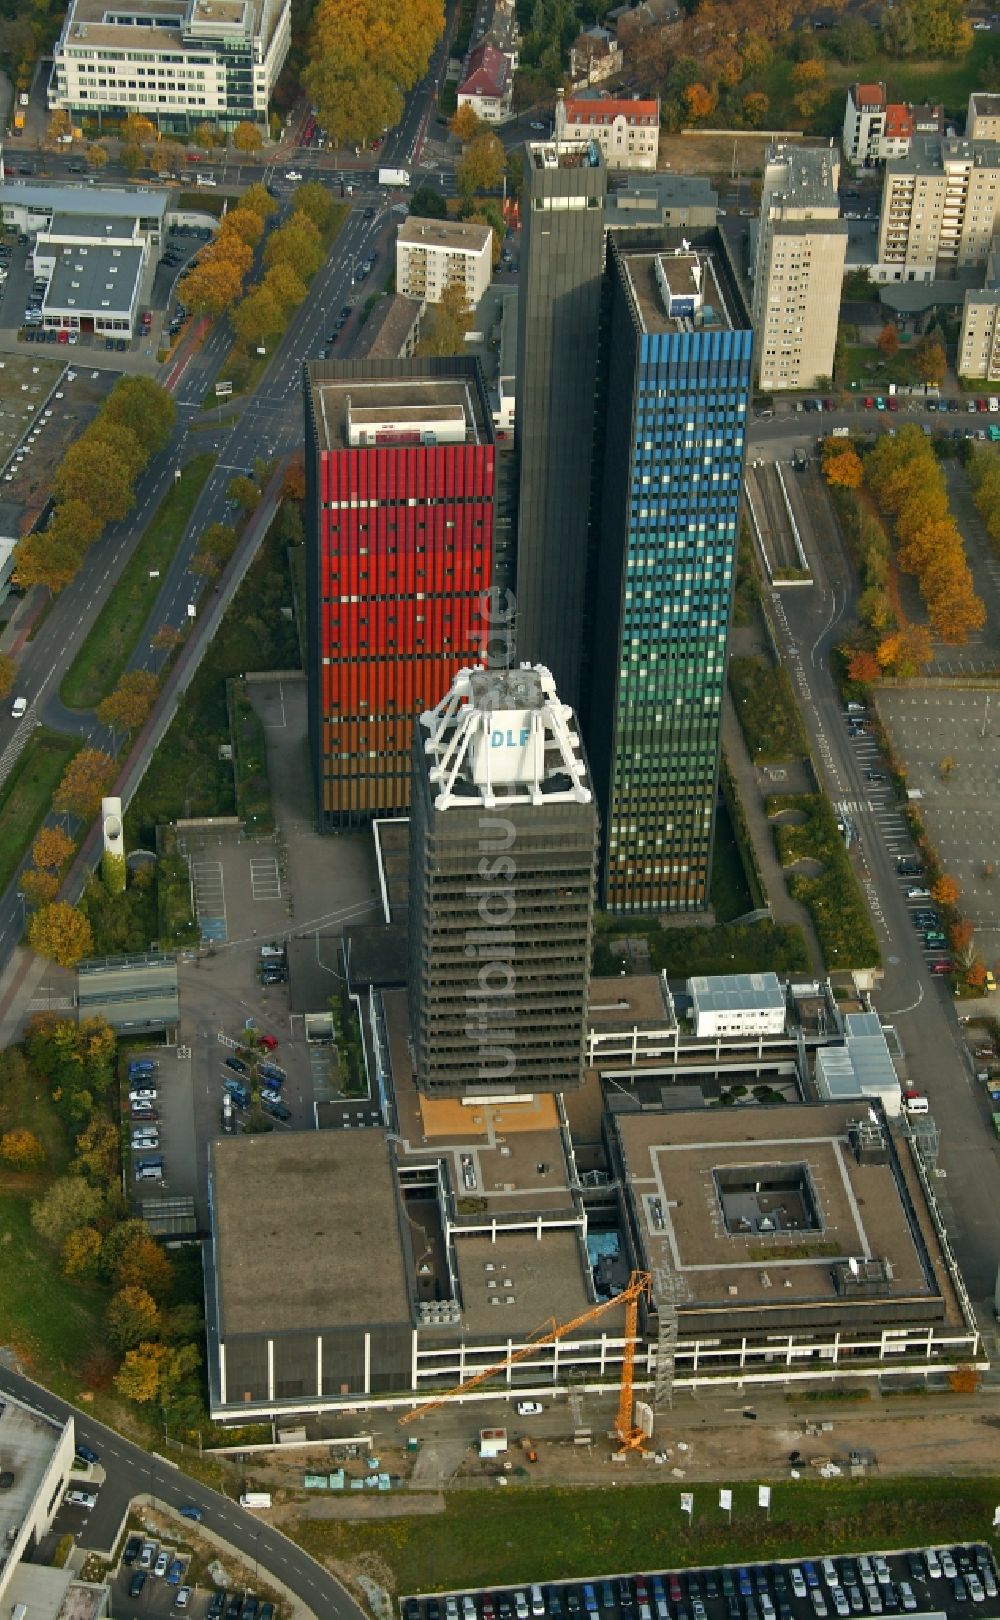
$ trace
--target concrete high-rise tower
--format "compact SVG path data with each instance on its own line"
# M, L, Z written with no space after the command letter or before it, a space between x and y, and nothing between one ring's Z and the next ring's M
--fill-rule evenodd
M519 486L516 544L517 649L519 658L551 669L560 697L576 709L580 705L586 596L590 558L591 485L607 170L595 142L571 141L527 144L525 152L515 431Z
M571 1089L581 1083L584 1068L588 988L591 968L597 829L595 803L574 717L559 699L547 669L524 666L509 670L464 669L442 702L421 717L416 730L410 840L410 1020L416 1087L430 1095L500 1097Z
M320 824L325 827L365 825L374 815L405 812L410 802L412 732L416 716L442 699L459 668L486 656L490 627L486 595L491 583L494 500L494 444L489 404L478 360L457 357L387 361L365 360L309 365L305 374L309 734Z
M610 246L611 315L608 335L607 423L594 634L592 692L587 741L602 823L601 902L616 912L694 911L707 904L720 750L720 731L737 541L752 348L750 322L717 230L691 234L654 229L616 232Z

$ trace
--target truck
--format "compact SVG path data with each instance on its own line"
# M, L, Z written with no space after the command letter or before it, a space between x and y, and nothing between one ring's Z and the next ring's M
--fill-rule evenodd
M378 172L378 181L379 185L395 187L409 187L410 183L409 171L402 168L380 168Z
M240 1506L245 1509L269 1509L272 1504L271 1494L265 1492L255 1491L246 1491L240 1497Z

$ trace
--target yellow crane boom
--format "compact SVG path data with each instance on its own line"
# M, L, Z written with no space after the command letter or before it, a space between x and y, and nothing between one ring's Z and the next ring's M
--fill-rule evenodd
M399 1424L405 1425L448 1403L453 1399L489 1381L512 1366L530 1357L540 1347L569 1337L577 1330L623 1304L625 1308L625 1340L616 1427L616 1431L623 1448L630 1450L641 1449L644 1435L633 1423L634 1358L638 1327L638 1307L641 1298L649 1299L651 1291L651 1273L633 1270L628 1284L621 1293L562 1324L553 1323L524 1346L498 1362L466 1379L450 1389L419 1404L399 1418Z

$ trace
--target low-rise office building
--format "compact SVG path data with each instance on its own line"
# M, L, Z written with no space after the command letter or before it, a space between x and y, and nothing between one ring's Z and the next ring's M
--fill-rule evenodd
M594 141L600 150L608 170L656 170L660 122L660 104L658 99L612 98L603 92L583 93L571 98L557 98L555 112L555 138L558 143Z
M493 227L470 222L428 219L411 216L399 225L396 243L396 290L406 296L431 303L439 301L445 289L456 285L464 289L468 306L475 307L491 282L494 239Z
M786 1019L784 990L774 972L765 972L693 977L687 981L687 992L691 998L694 1033L701 1038L783 1033Z
M291 45L290 0L140 0L124 13L99 0L71 0L55 50L48 92L48 107L102 122L103 115L142 114L164 131L183 134L205 120L229 132L241 121L266 126L270 97Z
M6 1391L0 1404L0 1470L4 1476L0 1496L0 1544L4 1550L0 1565L0 1599L4 1615L48 1612L46 1578L53 1572L37 1567L41 1598L37 1611L31 1599L36 1569L28 1560L50 1529L60 1505L64 1489L71 1483L74 1454L74 1422L72 1416L64 1423L47 1418ZM64 1593L73 1579L71 1571L60 1571ZM107 1613L106 1605L97 1612ZM81 1611L89 1616L94 1610Z

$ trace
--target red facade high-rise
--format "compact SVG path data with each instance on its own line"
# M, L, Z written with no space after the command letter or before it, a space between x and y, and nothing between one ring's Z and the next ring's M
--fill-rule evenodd
M322 826L364 825L372 816L406 812L410 797L410 752L415 715L440 701L459 669L484 659L489 627L485 596L491 581L493 539L494 447L488 402L477 361L451 359L314 365L306 374L310 743Z

